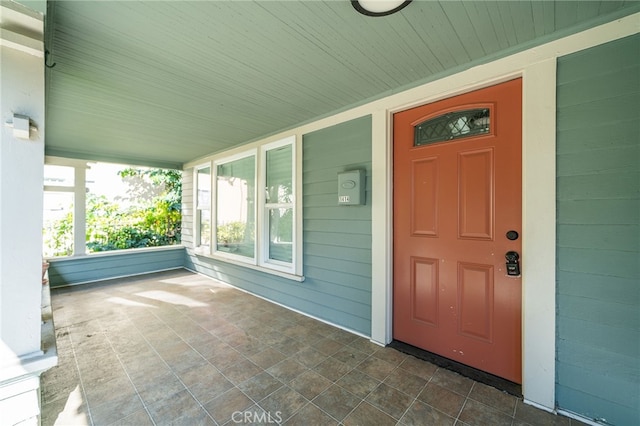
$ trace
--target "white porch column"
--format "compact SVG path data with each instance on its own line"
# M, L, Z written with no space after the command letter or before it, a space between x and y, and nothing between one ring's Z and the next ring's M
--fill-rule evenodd
M42 232L45 95L44 76L43 15L14 2L1 2L0 11L2 29L0 37L0 88L1 92L0 111L0 365L0 409L3 424L37 424L39 412L39 374L56 363L55 352L42 345L42 279L41 275L42 247ZM22 132L17 131L21 120L20 116L29 118Z

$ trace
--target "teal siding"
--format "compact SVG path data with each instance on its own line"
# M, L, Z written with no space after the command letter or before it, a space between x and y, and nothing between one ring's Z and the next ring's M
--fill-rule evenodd
M369 180L371 175L371 118L367 116L305 135L303 141L303 268L305 281L301 283L251 269L192 254L189 235L185 244L184 234L189 233L193 226L191 213L192 206L185 203L183 214L183 243L188 246L186 267L248 291L293 309L365 335L370 335L371 329L371 209ZM366 206L337 206L337 173L356 168L366 169L367 178ZM186 194L193 191L192 169L184 172L183 188Z
M640 424L640 91L640 34L563 57L558 60L557 115L557 342L557 403L560 408L600 421L618 425Z
M112 253L105 255L88 256L51 260L49 270L49 279L52 287L71 285L110 279L127 276L180 268L184 267L185 259L185 249L181 246L168 249L145 251L128 251L120 253Z
M333 305L336 299L347 299L350 303L340 303L331 314L332 321L368 335L371 331L371 120L368 116L305 135L303 149L304 213L304 252L305 284L312 288L330 288L334 291L320 300L327 305ZM338 206L337 201L337 173L353 169L366 169L365 206Z

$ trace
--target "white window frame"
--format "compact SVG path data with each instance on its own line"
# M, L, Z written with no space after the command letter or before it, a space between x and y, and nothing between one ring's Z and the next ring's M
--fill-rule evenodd
M296 190L297 186L296 163L296 146L294 137L290 137L272 143L266 144L261 147L260 164L258 179L258 188L267 188L267 152L286 146L291 146L292 193L293 201L285 204L273 203L267 203L266 198L266 191L258 191L258 198L257 203L261 219L258 223L258 232L261 237L261 248L258 253L258 261L261 266L295 274L295 266L297 263L297 236L298 230L296 225L297 221L298 212L296 208L297 203ZM292 244L292 260L291 264L275 260L270 258L269 245L269 212L271 209L282 208L291 208L293 215Z
M61 166L74 168L74 186L59 186L43 185L43 192L50 192L70 193L74 194L73 209L73 253L69 256L52 257L49 259L58 259L70 257L86 256L86 194L87 190L86 183L86 171L89 167L89 161L72 159L68 158L45 156L45 165Z
M212 204L212 208L211 212L212 222L211 226L213 234L211 247L214 255L240 263L257 264L257 255L259 242L258 238L258 212L257 191L259 178L258 171L258 150L252 149L230 156L221 158L213 161L212 175L213 179L211 200ZM217 212L218 189L217 185L218 179L218 166L226 164L235 161L244 159L250 157L254 157L254 175L257 181L254 184L253 192L254 208L254 217L253 232L255 236L253 255L251 258L223 251L217 250L217 221L218 217Z
M194 239L194 251L196 255L208 257L300 282L304 281L302 262L302 205L301 172L302 168L301 145L302 138L299 134L269 140L257 142L212 156L207 158L207 162L201 161L194 165L194 207L193 211L194 233L198 231L197 226L197 171L207 167L211 167L211 247L207 250L197 245L198 239ZM254 156L256 169L254 203L255 227L254 232L255 238L254 257L251 258L217 250L217 166L251 156ZM271 206L266 204L265 191L258 188L266 188L266 156L267 152L287 145L291 145L293 203L286 206L292 208L293 215L292 244L292 262L290 263L269 259L269 242L268 211ZM193 235L198 238L198 234Z
M86 216L88 186L86 181L87 177L87 170L91 169L91 165L101 161L94 160L86 160L52 156L45 156L44 165L62 166L69 167L74 169L74 186L43 185L43 192L51 192L70 193L74 194L73 213L73 251L71 255L67 256L61 256L47 257L47 260L56 262L67 259L72 259L85 256L96 257L112 256L122 254L134 252L168 250L181 249L185 246L182 243L178 244L161 246L111 250L109 251L87 253L86 234L87 229ZM122 164L123 166L136 167L136 164Z
M193 178L193 201L194 216L193 221L193 230L194 246L196 251L202 254L210 254L213 243L213 232L211 231L213 227L213 216L211 211L213 192L213 174L212 165L211 162L194 167ZM205 246L201 245L201 224L200 209L198 209L198 200L199 182L198 175L200 170L206 169L209 168L210 174L209 172L210 180L209 178L210 201L209 205L210 217L211 222L210 227L209 238L210 244Z

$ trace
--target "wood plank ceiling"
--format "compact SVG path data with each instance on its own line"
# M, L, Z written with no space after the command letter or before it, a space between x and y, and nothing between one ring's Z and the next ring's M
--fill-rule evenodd
M47 93L46 154L145 165L180 167L182 163L275 133L505 55L639 11L638 1L415 1L398 14L380 18L360 16L347 0L323 1L50 1L46 23L46 42L54 68L47 69Z

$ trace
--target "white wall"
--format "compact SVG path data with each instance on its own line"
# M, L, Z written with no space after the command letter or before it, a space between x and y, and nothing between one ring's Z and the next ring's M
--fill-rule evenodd
M2 123L0 153L0 332L2 351L9 350L20 357L40 350L41 249L42 245L42 193L44 150L44 70L41 58L1 45L0 86L2 90L0 107ZM13 112L29 116L40 130L33 133L31 140L18 139L13 136L12 129L3 124L12 121ZM3 363L7 360L3 353Z
M2 31L0 35L0 408L2 424L37 425L39 412L39 373L56 364L55 350L49 342L45 353L41 349L43 287L41 274L43 187L45 94L43 56L43 14L13 2L1 2L0 7ZM14 114L28 116L32 126L37 127L37 131L31 131L28 139L17 138L8 123L13 123Z

